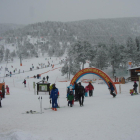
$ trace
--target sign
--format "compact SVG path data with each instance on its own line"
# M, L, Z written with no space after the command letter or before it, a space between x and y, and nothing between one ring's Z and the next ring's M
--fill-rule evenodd
M135 70L135 72L140 72L140 70Z
M39 85L39 91L47 91L47 85Z
M131 61L128 61L128 69L132 68L131 67L132 63Z
M115 84L114 83L108 75L101 70L96 68L86 68L81 70L77 73L76 73L72 79L70 84L74 85L74 82L76 82L83 76L87 74L93 74L97 75L103 79L108 86L109 86L109 83L107 82L111 82L114 88L115 88L115 92L117 95L117 90Z

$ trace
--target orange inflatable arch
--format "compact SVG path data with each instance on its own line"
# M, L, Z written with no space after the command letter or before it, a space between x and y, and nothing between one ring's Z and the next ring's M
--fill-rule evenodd
M108 75L101 70L96 68L86 68L79 71L79 72L75 74L75 75L72 79L70 84L72 84L73 86L74 82L78 82L79 79L85 75L90 74L94 74L100 77L104 80L108 87L109 87L108 81L109 83L110 81L115 89L115 93L117 94L117 92L116 87L114 83Z

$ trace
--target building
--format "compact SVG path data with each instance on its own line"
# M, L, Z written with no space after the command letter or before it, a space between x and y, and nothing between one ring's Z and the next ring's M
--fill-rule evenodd
M140 67L133 67L135 68L131 68L129 69L130 75L129 80L134 81L139 81L139 78L138 73L140 73Z

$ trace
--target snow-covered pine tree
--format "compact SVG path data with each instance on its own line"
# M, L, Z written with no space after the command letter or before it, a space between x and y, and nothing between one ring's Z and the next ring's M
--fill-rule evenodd
M112 66L112 72L114 78L115 68L118 68L120 64L121 60L120 53L118 46L120 46L114 41L116 40L112 37L111 39L110 37L110 41L108 49L108 54L109 60Z
M79 41L77 42L71 46L68 50L68 56L73 58L73 59L76 63L80 63L81 61L82 65L82 69L84 69L84 65L86 62L86 60L90 60L92 55L93 55L93 50L89 42L85 41L81 42L82 41Z
M106 49L102 46L98 48L96 54L96 55L93 61L91 61L90 66L93 66L102 70L108 66L108 57L106 51Z

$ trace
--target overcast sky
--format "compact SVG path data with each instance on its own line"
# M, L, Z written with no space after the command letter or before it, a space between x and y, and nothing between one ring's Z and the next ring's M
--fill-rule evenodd
M27 24L48 21L60 21L64 22L69 21L74 21L88 19L108 18L125 17L140 17L140 0L0 0L0 23L8 23Z

